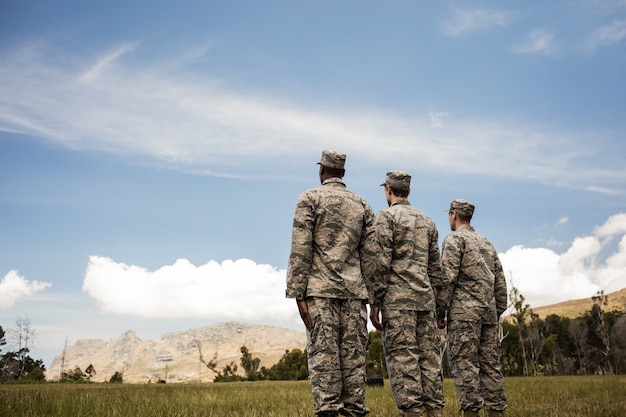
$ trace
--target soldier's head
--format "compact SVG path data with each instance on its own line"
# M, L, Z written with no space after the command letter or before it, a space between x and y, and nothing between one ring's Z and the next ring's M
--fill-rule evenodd
M384 183L381 184L384 188L388 205L391 205L397 198L407 198L410 193L410 186L411 176L403 171L396 170L387 172Z
M462 224L469 224L473 215L475 207L474 204L467 200L461 199L456 199L451 201L449 209L447 210L449 214L449 219L451 230L455 230Z
M322 183L327 179L335 177L342 178L345 174L345 168L346 154L336 150L327 150L322 151L320 162L317 163L320 165L319 172L320 180Z

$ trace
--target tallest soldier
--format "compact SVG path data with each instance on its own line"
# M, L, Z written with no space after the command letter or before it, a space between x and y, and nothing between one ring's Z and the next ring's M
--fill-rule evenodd
M365 371L366 347L368 339L366 303L368 299L366 280L371 272L374 216L371 207L362 197L347 189L342 179L345 173L346 154L335 150L324 150L319 163L319 175L321 186L303 192L298 198L293 222L291 250L288 266L286 297L296 299L299 312L307 330L307 355L315 414L321 417L340 416L364 416L370 411L365 405L366 375Z

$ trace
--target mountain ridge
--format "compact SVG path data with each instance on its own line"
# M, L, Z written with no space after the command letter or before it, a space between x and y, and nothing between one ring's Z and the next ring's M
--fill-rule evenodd
M108 381L115 372L122 372L124 382L141 383L162 381L171 382L208 382L213 380L215 373L207 368L200 360L200 351L205 361L211 360L216 353L217 370L233 362L239 367L241 355L240 348L245 345L252 355L261 359L261 366L270 367L279 361L285 352L296 348L304 350L306 343L306 334L295 330L266 325L259 325L237 322L221 322L209 326L164 334L159 339L149 340L140 338L134 330L127 330L117 339L104 340L98 339L80 339L56 356L46 373L47 380L58 380L61 375L61 370L70 371L78 367L84 372L90 364L97 371L91 381L98 382Z

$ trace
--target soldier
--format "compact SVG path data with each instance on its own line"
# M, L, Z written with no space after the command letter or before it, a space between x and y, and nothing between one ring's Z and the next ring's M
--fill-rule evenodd
M410 192L411 175L401 171L392 171L387 173L383 186L389 208L381 211L377 214L374 227L379 246L370 309L370 319L375 328L383 331L383 342L387 367L396 404L405 417L421 417L424 408L428 417L441 416L444 404L443 381L435 314L436 296L441 291L442 275L438 242L438 233L435 223L424 213L411 205L407 198ZM378 318L382 312L382 323Z
M444 297L448 300L447 321L447 341L450 364L461 408L465 417L478 415L479 410L484 406L489 407L489 416L502 416L507 404L500 361L499 316L506 310L507 290L503 270L494 247L486 238L478 234L470 224L474 211L474 205L467 200L457 199L451 202L449 209L449 221L452 233L443 240L442 265L445 278L444 287ZM443 329L446 325L445 316L438 314L438 326Z
M374 215L370 206L362 197L347 189L342 179L345 173L345 154L335 150L324 150L319 163L319 176L322 186L304 191L298 198L293 224L291 250L288 266L286 297L296 299L300 315L306 327L308 339L307 344L308 362L314 407L317 416L365 416L370 410L365 406L367 325L367 308L368 292L366 282L372 252Z

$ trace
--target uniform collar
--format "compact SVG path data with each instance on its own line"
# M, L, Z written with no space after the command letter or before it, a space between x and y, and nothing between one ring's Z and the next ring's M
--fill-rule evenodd
M409 200L405 198L402 198L395 201L391 204L391 206L398 205L410 205L410 204Z
M321 184L324 185L331 185L335 184L340 185L345 187L345 183L343 182L342 178L337 177L333 177L326 180Z

